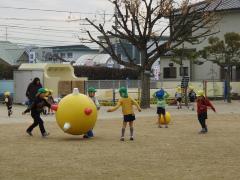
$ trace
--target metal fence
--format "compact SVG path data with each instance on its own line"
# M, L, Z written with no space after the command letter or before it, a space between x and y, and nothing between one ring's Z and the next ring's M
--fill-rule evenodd
M124 86L128 88L137 89L139 89L136 91L140 91L141 87L141 80L87 80L89 81L85 81L85 89L86 91L88 87L94 87L100 90L103 89L113 90L113 91L118 89L122 86ZM224 95L224 82L222 81L197 81L191 82L190 80L189 85L190 85L194 87L195 91L202 90L204 89L208 96L208 97L219 98L223 97ZM169 92L171 96L174 96L176 89L177 86L181 85L181 81L161 81L151 80L150 85L150 89L154 90L155 89L163 88ZM233 94L240 96L240 82L231 82L231 86Z

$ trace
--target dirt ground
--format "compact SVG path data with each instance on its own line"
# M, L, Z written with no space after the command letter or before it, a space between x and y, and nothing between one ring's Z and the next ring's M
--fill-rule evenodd
M174 115L168 129L162 128L157 128L155 115L147 117L139 117L135 122L135 141L128 141L129 129L127 129L127 138L125 142L119 142L121 123L121 117L117 118L99 119L94 130L95 138L86 140L79 136L73 136L65 134L59 129L55 121L46 121L45 125L47 129L51 134L48 138L41 138L38 128L34 130L34 136L30 137L25 134L25 130L31 122L30 116L24 116L30 121L19 123L6 123L0 124L0 180L10 179L39 180L45 179L49 180L58 179L84 179L93 180L100 179L108 180L117 179L131 179L194 180L217 180L221 179L232 180L240 180L240 143L239 139L240 135L240 121L239 114L213 114L211 113L207 122L209 129L209 133L202 135L198 134L200 127L194 114L186 114Z

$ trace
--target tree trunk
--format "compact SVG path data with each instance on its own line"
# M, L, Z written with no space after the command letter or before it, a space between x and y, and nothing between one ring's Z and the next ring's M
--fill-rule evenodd
M147 53L145 49L141 51L140 52L140 63L142 67L141 72L140 70L141 82L141 101L140 105L142 109L150 108L150 69L149 71L146 67L146 60L147 62L146 56L147 58Z
M227 88L226 86L227 90L227 102L230 103L231 103L231 89L230 85L231 77L231 68L229 64L227 68L226 79L226 84Z
M141 102L140 104L141 108L146 109L146 108L150 108L150 75L149 71L141 71Z

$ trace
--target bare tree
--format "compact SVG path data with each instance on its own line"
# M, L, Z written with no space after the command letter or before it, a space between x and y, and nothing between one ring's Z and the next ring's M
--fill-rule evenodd
M102 24L97 24L87 18L85 19L102 35L103 39L99 39L93 36L90 31L87 31L91 41L96 43L116 61L120 64L139 71L142 83L141 92L141 107L146 108L150 107L150 73L152 65L160 56L177 47L184 42L196 43L216 32L211 32L212 27L218 22L214 12L221 3L221 0L209 0L193 5L190 0L182 0L179 4L179 1L171 0L109 0L114 5L116 13L114 14L115 22L110 29L105 28ZM140 64L137 64L124 47L122 41L130 43L140 52ZM127 61L122 59L118 55L114 47L114 43L111 38L114 38L118 40L128 59ZM170 32L170 37L166 40L162 42L162 37Z

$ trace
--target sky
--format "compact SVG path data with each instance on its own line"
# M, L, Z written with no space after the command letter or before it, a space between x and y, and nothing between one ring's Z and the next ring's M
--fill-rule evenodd
M106 27L110 27L114 22L113 14L114 10L113 4L110 3L109 0L0 0L0 41L4 41L7 40L20 45L33 45L45 47L54 46L84 44L92 48L98 48L97 44L90 44L85 41L80 41L79 38L84 39L89 38L85 30L89 30L94 37L99 36L98 32L83 19L88 18L95 21L97 24L105 22ZM163 22L165 25L157 27L159 32L163 29L167 22Z
M80 43L78 37L83 38L87 37L83 30L89 29L96 36L97 32L83 20L86 17L96 20L100 23L102 23L104 19L104 13L105 15L105 19L107 23L113 23L113 5L107 0L0 0L0 41L6 40L20 44L29 45L47 46L62 45L71 45ZM96 45L89 44L90 47L96 47ZM40 10L29 10L31 9L42 9ZM42 11L44 10L55 10L53 11ZM65 11L63 12L55 12L57 11ZM25 8L27 9L20 9Z

